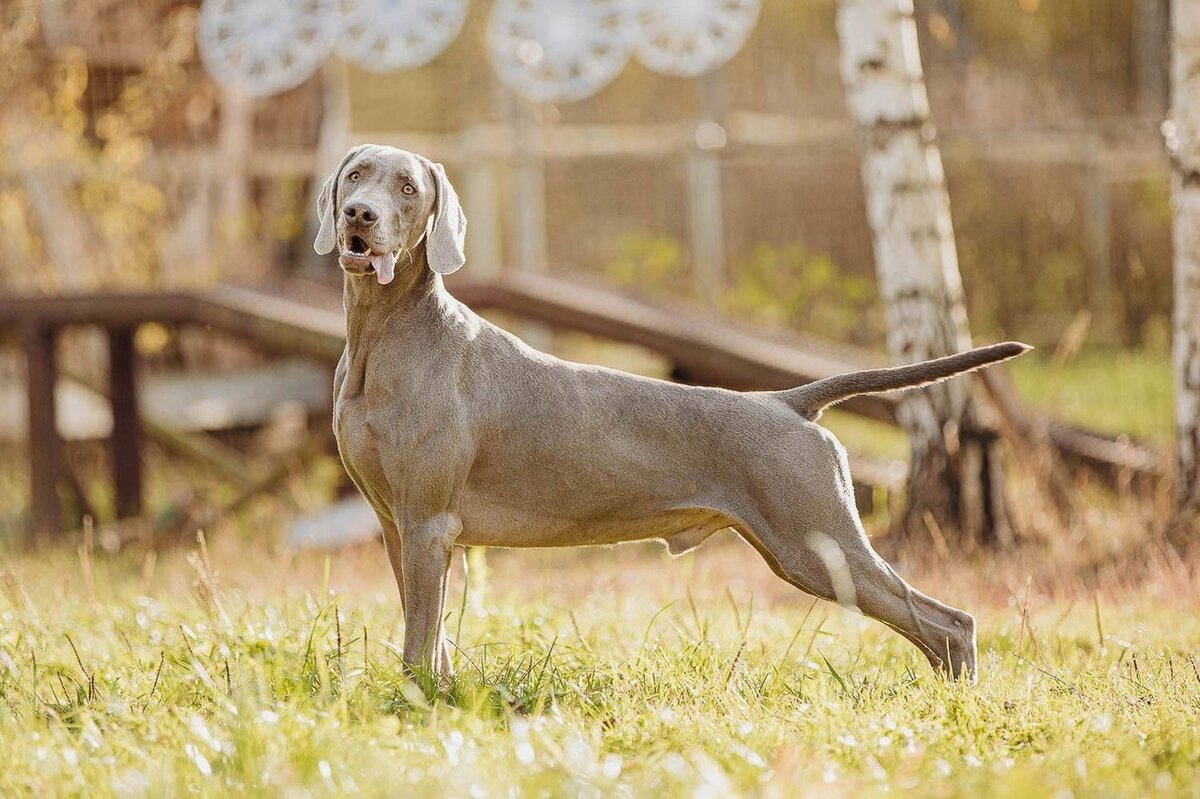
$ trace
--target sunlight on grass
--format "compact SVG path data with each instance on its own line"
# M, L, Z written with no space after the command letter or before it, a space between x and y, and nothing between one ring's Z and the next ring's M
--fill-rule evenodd
M1107 350L1086 350L1063 366L1057 367L1050 362L1053 352L1038 350L1012 362L1008 367L1020 394L1033 405L1055 418L1114 434L1124 434L1146 439L1169 440L1173 434L1172 372L1168 353Z
M406 681L392 641L399 641L402 627L393 597L278 592L260 601L217 585L200 567L195 590L181 595L145 596L131 562L96 563L93 588L63 593L58 575L80 567L66 554L54 562L15 562L0 583L0 737L5 755L0 794L223 795L231 791L278 794L301 787L315 795L847 796L1105 796L1188 795L1200 776L1200 675L1190 654L1200 637L1194 614L1105 609L1101 629L1089 613L1053 608L1023 624L1018 613L994 614L981 629L982 682L975 688L943 683L905 641L879 625L823 604L757 608L747 599L698 603L607 595L557 610L505 598L462 620L457 679L441 694ZM448 630L460 625L452 610Z

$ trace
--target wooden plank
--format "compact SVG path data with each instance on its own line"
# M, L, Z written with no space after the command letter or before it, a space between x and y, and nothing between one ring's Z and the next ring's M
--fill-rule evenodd
M142 469L141 450L142 432L138 405L136 355L134 343L134 327L123 327L109 330L109 353L110 357L109 390L113 421L110 443L117 518L140 516L142 503Z
M136 293L108 293L0 296L0 327L22 328L27 325L39 327L59 327L69 325L93 324L109 327L117 327L143 321L177 322L188 319L192 312L193 300L188 294L140 292Z
M1071 465L1088 469L1097 475L1107 487L1116 488L1141 480L1156 481L1170 476L1170 467L1151 447L1127 437L1108 436L1067 424L1047 419L1048 434L1064 458Z
M193 322L247 337L270 350L303 355L327 362L336 362L341 356L345 340L345 324L342 312L310 305L240 287L221 286L195 297L191 317Z
M811 337L794 336L799 345L773 342L708 318L702 319L681 311L664 311L614 294L547 277L513 273L494 283L455 283L452 293L475 310L501 310L559 328L635 344L657 351L696 382L746 390L771 390L787 388L855 369L886 365L879 356ZM888 422L895 422L895 398L880 395L850 399L841 407L852 412Z
M44 543L61 531L61 508L57 487L58 479L61 474L61 444L58 437L54 390L56 378L55 332L50 328L30 325L24 332L24 348L27 360L28 432L27 444L29 453L31 493L31 528L34 540L28 543Z

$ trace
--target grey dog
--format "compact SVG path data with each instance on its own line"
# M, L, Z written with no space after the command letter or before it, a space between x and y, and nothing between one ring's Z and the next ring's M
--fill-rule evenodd
M442 620L453 546L522 547L583 546L660 539L674 555L687 552L721 529L731 528L758 551L778 576L806 592L851 607L891 627L920 648L934 667L957 677L975 678L975 619L910 587L871 547L856 511L845 450L830 432L814 423L825 407L854 395L920 386L1016 356L1029 348L1009 342L913 365L834 376L786 391L744 392L680 385L601 367L567 362L534 349L471 311L446 291L442 277L464 265L465 215L442 166L416 154L385 146L353 147L319 192L316 252L340 251L348 341L335 375L333 424L343 465L379 516L388 556L400 589L405 617L404 660L409 667L448 675L451 663Z

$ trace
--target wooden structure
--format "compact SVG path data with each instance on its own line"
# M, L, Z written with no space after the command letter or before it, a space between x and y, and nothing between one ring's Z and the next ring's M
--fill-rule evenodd
M193 293L134 293L0 298L0 330L19 337L28 359L29 441L32 528L36 536L50 536L62 529L57 486L64 473L54 402L56 334L64 326L89 325L107 329L110 349L110 400L113 408L112 461L118 512L125 516L141 513L141 433L137 397L137 369L133 333L138 324L151 321L204 326L236 335L269 351L334 363L344 347L344 320L337 291L294 282L265 288L225 285ZM722 323L656 308L607 292L540 275L514 273L490 282L451 281L451 292L475 309L507 312L556 329L574 331L639 345L662 355L672 366L672 376L678 380L746 390L782 389L851 370L880 366L879 355L814 337L790 337L787 343L775 342ZM1115 486L1130 478L1158 479L1166 469L1154 452L1135 443L1102 436L1062 424L1049 423L1049 436L1069 464L1090 470L1106 483ZM886 394L850 399L842 407L849 412L895 424L896 397ZM870 462L855 461L851 469L866 484L894 484L896 478Z

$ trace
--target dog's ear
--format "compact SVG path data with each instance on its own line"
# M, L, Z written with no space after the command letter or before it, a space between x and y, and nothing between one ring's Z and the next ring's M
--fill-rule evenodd
M317 197L317 212L319 223L319 229L313 244L314 250L319 254L324 255L330 253L334 249L336 227L335 220L338 206L337 191L341 174L347 164L363 147L359 146L351 149L333 172L325 181Z
M465 238L467 222L456 192L449 180L441 163L430 163L436 195L426 240L427 259L432 270L440 274L450 274L465 264Z

